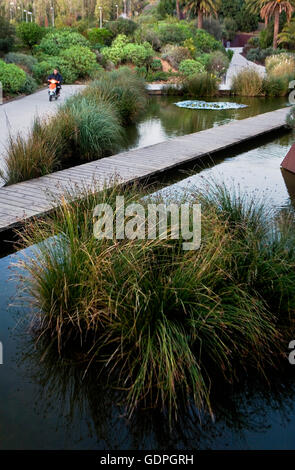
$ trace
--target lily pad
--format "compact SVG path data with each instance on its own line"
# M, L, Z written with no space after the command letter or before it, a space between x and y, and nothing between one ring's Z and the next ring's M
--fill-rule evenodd
M216 110L233 109L238 109L247 107L247 105L230 102L209 102L197 100L186 100L188 101L183 101L175 103L177 107L192 109Z

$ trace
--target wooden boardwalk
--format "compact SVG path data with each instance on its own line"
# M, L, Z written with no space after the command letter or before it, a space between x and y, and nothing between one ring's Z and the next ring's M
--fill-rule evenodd
M229 148L275 131L284 127L289 108L285 108L270 112L192 134L175 138L150 146L125 152L58 172L32 180L0 188L0 232L16 227L32 217L44 214L51 210L53 206L50 194L60 195L75 184L79 187L92 186L94 180L97 187L101 187L105 184L111 185L115 176L123 183L131 182L159 174L165 171L225 149Z

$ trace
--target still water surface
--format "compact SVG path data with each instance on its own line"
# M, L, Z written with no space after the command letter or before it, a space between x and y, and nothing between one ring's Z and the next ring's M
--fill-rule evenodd
M15 299L18 289L10 268L11 264L25 255L30 255L30 249L0 258L0 340L3 344L4 354L4 364L0 366L0 449L295 449L295 366L290 367L283 378L273 378L270 388L252 383L234 392L220 390L217 407L215 424L204 416L201 426L193 410L182 410L178 421L170 432L168 422L158 411L136 412L130 422L125 418L123 408L115 404L121 398L94 377L82 380L82 371L58 360L54 353L48 355L46 360L42 362L42 346L37 351L28 332L29 311L17 305ZM295 194L295 176L280 171L280 163L295 139L295 135L290 133L237 155L227 155L217 160L204 163L191 174L179 172L168 187L161 190L169 193L182 192L193 185L199 186L207 177L237 184L250 193L264 194L269 204L279 211L290 205ZM183 110L172 106L175 97L152 99L148 114L139 125L136 138L129 146L138 146L221 124L235 118L247 117L252 111L248 108L240 110L216 112L216 116L197 116L208 111ZM268 103L269 110L285 105L284 99ZM257 101L252 100L254 110Z

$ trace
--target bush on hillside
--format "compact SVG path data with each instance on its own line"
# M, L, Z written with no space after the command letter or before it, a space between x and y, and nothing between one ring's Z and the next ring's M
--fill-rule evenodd
M164 44L181 44L184 40L189 38L192 34L191 30L188 24L179 23L160 23L158 26L158 32L160 40Z
M191 54L188 48L181 46L172 45L168 45L163 48L162 53L162 59L167 61L173 68L178 69L179 65L182 61L187 59L191 59Z
M212 35L203 30L199 29L196 33L194 40L196 46L199 51L204 52L211 52L217 50L224 50L224 48L221 42L216 40Z
M22 53L11 52L6 55L4 59L6 63L13 63L19 66L29 73L32 73L33 68L38 62L36 58L31 55L24 54Z
M27 73L26 74L26 79L23 85L20 89L19 91L20 93L28 95L33 93L37 90L38 86L37 82L32 76Z
M40 44L37 49L37 51L48 55L57 56L64 50L68 49L73 46L79 46L88 47L89 43L85 37L78 33L67 30L65 31L56 31L48 33L42 40Z
M87 47L77 45L69 48L61 52L60 56L63 61L68 64L70 68L74 69L77 73L79 77L84 77L88 75L92 72L96 65L96 55Z
M87 36L89 40L92 45L97 45L104 46L102 45L109 46L110 46L112 41L113 35L111 31L105 28L92 28L87 31Z
M219 20L215 18L211 17L213 18L208 17L203 19L203 29L208 33L213 36L216 40L220 41L222 38L222 26Z
M201 63L196 61L196 60L191 59L187 59L187 60L182 61L179 66L179 72L186 77L188 77L205 71L204 67Z
M21 23L17 26L16 31L17 37L21 40L24 45L32 49L32 48L40 42L46 33L46 29L33 22L26 23L24 22L22 23Z
M120 18L118 20L112 21L107 22L105 27L111 32L113 36L117 36L121 34L123 34L127 36L132 35L136 30L138 26L134 21L128 19Z
M2 84L4 94L5 93L16 93L20 92L26 81L26 73L20 68L14 64L7 64L2 60L0 60L0 81Z
M216 52L211 53L206 61L206 70L210 73L214 74L218 77L222 77L226 72L228 68L230 62L228 57L223 52L219 51L214 51Z

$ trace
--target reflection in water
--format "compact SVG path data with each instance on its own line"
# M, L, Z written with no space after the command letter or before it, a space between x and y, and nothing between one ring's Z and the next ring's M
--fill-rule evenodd
M242 191L256 196L270 206L277 208L288 207L290 203L290 190L288 193L284 179L285 172L281 171L280 166L283 159L289 150L290 146L295 142L295 132L290 132L272 141L261 145L244 152L237 154L228 152L224 156L204 161L200 164L196 164L194 173L186 171L186 178L183 171L175 173L175 179L170 180L170 185L160 191L165 194L182 194L194 187L202 186L207 179L223 182L229 185L239 186ZM290 181L294 179L289 175L288 184L290 186Z
M167 416L159 410L146 410L135 412L129 421L124 416L124 408L119 404L123 397L122 393L107 385L107 379L100 370L93 367L86 372L82 364L73 364L70 359L60 359L56 353L57 349L50 339L44 337L36 345L25 336L22 341L22 352L17 360L27 367L27 376L38 385L38 393L36 401L36 412L42 413L44 420L53 411L61 417L66 416L63 432L69 435L79 422L87 421L88 431L87 446L90 438L97 449L189 449L248 448L248 435L269 433L273 413L277 413L283 423L295 411L293 399L295 388L291 366L281 373L271 384L271 388L266 384L247 377L247 384L242 382L235 391L228 387L218 391L213 399L216 404L214 424L209 416L201 416L190 404L183 404L177 421L170 424ZM85 440L85 436L80 438Z
M245 118L284 107L288 104L286 98L279 98L271 99L267 98L226 97L226 101L231 101L248 105L248 108L227 110L194 110L182 108L178 108L174 103L181 100L181 97L173 96L155 96L149 98L149 103L142 118L137 125L130 126L127 131L125 149L138 148L155 144L174 137L196 132L217 126L225 124L234 120ZM224 96L214 100L225 101Z

